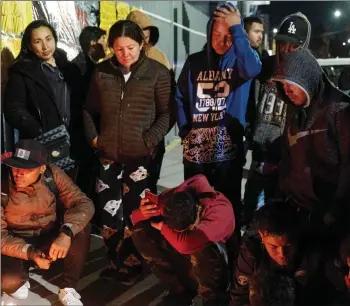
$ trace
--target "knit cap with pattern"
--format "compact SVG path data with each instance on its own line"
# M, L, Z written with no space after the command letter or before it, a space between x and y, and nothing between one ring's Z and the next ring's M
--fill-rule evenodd
M307 100L303 107L306 108L310 106L310 102L317 97L320 92L322 84L322 76L323 72L322 69L312 54L306 49L300 49L296 51L289 53L284 53L280 55L282 60L279 63L271 79L280 82L286 82L297 86L303 90L306 94Z

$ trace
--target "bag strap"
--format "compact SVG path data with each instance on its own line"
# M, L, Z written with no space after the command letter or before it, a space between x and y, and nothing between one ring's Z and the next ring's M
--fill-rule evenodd
M59 196L59 191L57 185L54 180L53 175L52 169L51 169L50 165L47 165L46 169L43 175L45 184L54 195L56 199L56 212L58 217L57 218L57 224L59 224L60 225L64 223L64 219L65 209L64 204L60 201Z
M50 166L48 165L43 175L44 175L44 181L46 185L49 189L55 196L57 198L59 194L59 191L57 186L54 180L52 170Z

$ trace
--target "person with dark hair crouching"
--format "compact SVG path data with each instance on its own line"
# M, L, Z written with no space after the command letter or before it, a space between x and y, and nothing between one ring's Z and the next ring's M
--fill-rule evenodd
M167 191L158 196L146 197L142 200L139 209L132 212L131 219L134 225L132 236L134 244L146 262L150 265L152 270L169 290L169 295L165 298L164 305L191 305L192 298L196 295L193 305L211 305L219 306L228 304L228 297L227 290L229 283L227 255L225 243L231 236L235 228L234 215L231 203L225 196L212 188L204 175L196 175L175 188Z
M297 214L294 209L283 201L273 201L268 203L256 212L255 217L254 230L243 237L231 290L231 306L252 305L266 306L309 305L323 305L324 295L321 288L324 280L323 273L320 265L322 261L321 252L309 241L304 242L298 232Z
M334 306L341 306L350 305L350 234L344 239L342 240L339 247L335 249L329 249L324 266L324 270L326 278L326 282L323 290L327 292L327 298L328 296L327 304Z

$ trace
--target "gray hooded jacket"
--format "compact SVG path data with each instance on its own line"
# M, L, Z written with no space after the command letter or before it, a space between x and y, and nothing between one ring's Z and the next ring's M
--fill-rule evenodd
M303 106L295 107L294 115L288 118L282 140L282 159L280 165L280 183L282 190L289 198L291 202L321 216L326 213L330 214L343 225L349 225L348 219L350 214L349 204L350 194L350 97L330 85L317 61L308 50L302 49L294 52L281 55L282 59L272 79L276 81L289 83L299 87L306 93L307 101Z
M258 78L260 85L257 103L255 107L254 114L249 116L253 119L253 133L252 138L253 160L267 162L278 163L280 156L280 138L283 133L287 115L287 106L286 102L288 98L285 95L280 85L271 80L272 73L273 74L280 55L277 53L276 55L265 58L262 62L262 71ZM299 12L298 13L292 14L284 18L281 23L280 26L289 18L293 16L299 16L307 21L308 27L308 32L307 39L301 47L303 48L307 48L309 44L311 33L311 26L306 16Z

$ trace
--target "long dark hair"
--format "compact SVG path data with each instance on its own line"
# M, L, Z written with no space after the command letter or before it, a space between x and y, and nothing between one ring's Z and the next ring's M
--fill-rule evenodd
M140 46L143 42L143 47L141 51L141 56L145 54L145 49L147 50L150 46L146 43L145 38L143 32L139 25L134 22L130 20L120 20L113 24L111 28L110 29L108 39L108 45L111 49L113 46L114 41L120 37L128 37L132 39L138 43Z
M41 27L46 27L50 29L54 38L56 47L57 49L57 42L58 40L57 33L53 26L45 20L35 20L28 25L24 31L24 33L21 42L21 49L19 54L15 60L15 62L22 59L27 58L36 57L36 55L31 51L29 47L31 43L32 31Z

